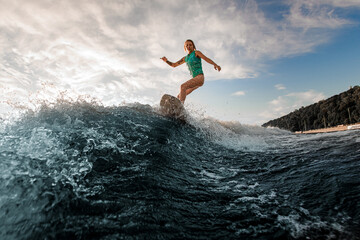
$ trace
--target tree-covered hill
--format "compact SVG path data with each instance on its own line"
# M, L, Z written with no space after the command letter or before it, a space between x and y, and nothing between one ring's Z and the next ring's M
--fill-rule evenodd
M355 86L344 92L306 107L303 107L277 119L272 120L262 125L264 127L276 127L292 131L304 131L335 126L343 124L351 124L360 122L360 86Z

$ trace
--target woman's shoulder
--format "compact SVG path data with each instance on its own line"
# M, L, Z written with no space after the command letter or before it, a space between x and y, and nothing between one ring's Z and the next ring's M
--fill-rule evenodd
M197 57L198 57L202 55L203 55L201 51L197 50L194 50L196 58Z

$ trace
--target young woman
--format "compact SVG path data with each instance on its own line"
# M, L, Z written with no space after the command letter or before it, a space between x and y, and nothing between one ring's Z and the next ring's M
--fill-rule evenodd
M184 46L184 50L189 54L175 63L170 62L166 57L160 58L165 62L172 67L176 67L186 62L190 72L193 78L187 81L181 85L179 95L177 96L183 104L185 100L187 95L188 95L193 91L204 84L204 76L202 68L201 58L210 64L214 65L214 69L220 71L221 67L219 66L210 59L205 56L204 54L199 51L197 51L195 45L193 41L189 39L185 41Z

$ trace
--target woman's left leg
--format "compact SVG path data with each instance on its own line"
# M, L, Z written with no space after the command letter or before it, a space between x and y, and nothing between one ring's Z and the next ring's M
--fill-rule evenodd
M196 89L204 84L204 75L202 74L199 75L189 80L181 85L180 90L178 97L183 104L185 102L186 96Z
M201 86L196 86L196 87L189 89L186 90L186 96L190 94L191 92L200 87ZM178 98L180 99L180 94L178 94L177 97Z

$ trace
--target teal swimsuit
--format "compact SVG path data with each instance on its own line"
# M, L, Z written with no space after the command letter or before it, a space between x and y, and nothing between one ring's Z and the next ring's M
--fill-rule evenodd
M195 52L194 50L192 53L188 54L185 58L185 62L186 62L189 69L190 73L192 76L193 77L195 77L200 74L203 74L201 59L202 58L196 57Z

